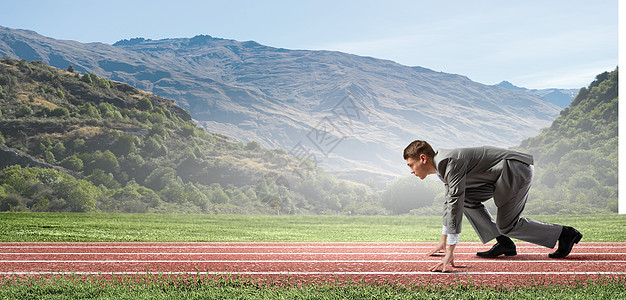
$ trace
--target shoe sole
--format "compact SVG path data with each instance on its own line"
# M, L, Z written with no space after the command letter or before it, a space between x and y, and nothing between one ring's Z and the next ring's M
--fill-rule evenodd
M501 255L509 256L513 256L517 255L517 252L510 251L508 252L501 253L497 255L481 255L477 253L476 255L480 257L487 258L493 258L497 257Z

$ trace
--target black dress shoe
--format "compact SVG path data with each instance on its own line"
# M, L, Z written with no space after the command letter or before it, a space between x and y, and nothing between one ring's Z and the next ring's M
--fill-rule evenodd
M516 248L515 244L505 245L498 243L496 243L490 250L482 252L478 252L476 255L480 257L489 258L493 258L499 256L503 254L506 256L513 256L517 255Z
M583 235L580 232L573 228L568 226L564 226L562 231L558 240L558 249L554 252L548 255L551 258L563 258L569 255L574 245L578 243L581 239Z

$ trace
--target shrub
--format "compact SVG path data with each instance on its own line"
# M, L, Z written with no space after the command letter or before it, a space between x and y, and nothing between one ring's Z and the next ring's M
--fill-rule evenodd
M143 98L138 101L137 108L141 110L148 111L152 110L153 109L153 105L151 101L147 98Z
M19 117L24 117L29 116L33 114L33 110L32 109L29 105L25 104L22 104L18 110L17 115Z
M63 107L57 107L50 112L50 115L56 117L68 117L69 115L69 111L67 108Z
M61 162L60 165L65 168L76 171L81 171L83 168L83 161L75 154L73 155L68 157Z

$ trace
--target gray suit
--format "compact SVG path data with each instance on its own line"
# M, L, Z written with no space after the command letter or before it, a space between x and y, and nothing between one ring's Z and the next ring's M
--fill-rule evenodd
M441 180L445 183L446 193L443 222L449 233L460 233L463 213L472 225L484 244L498 236L503 235L551 248L555 246L562 229L562 225L548 224L520 217L525 205L533 177L533 159L531 155L511 150L489 147L477 147L448 150L440 148L434 157L435 168ZM497 210L497 222L493 219L482 203L493 197Z

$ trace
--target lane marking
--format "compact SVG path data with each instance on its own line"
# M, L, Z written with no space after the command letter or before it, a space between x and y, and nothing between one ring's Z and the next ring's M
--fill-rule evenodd
M439 272L315 272L289 272L285 271L267 272L225 272L221 271L211 272L148 272L88 272L47 272L0 272L0 275L595 275L626 275L626 272L445 272L447 273Z
M427 263L438 262L441 260L0 260L0 263ZM469 263L555 263L626 263L626 260L540 260L491 260L481 259L479 260L455 260L456 262Z
M404 246L390 245L338 245L325 245L321 246L311 245L254 245L247 246L243 245L163 245L164 246L156 245L83 245L69 244L67 245L0 245L0 249L22 249L26 248L39 249L75 248L82 249L107 248L124 249L130 249L145 248L156 249L163 248L167 249L186 248L223 248L246 249L272 249L276 248L295 249L308 248L331 249L369 248L391 248L395 249L410 248L432 248L437 245L418 245L412 246L408 245ZM605 249L625 249L626 243L622 246L612 246L592 245L576 244L575 249L584 249L588 248L593 249L600 248ZM543 249L545 247L528 245L529 246L518 245L517 249ZM487 244L470 247L488 247L493 244Z
M17 252L1 252L0 255L47 255L51 256L58 255L131 255L427 255L427 253L403 252L379 252L381 253L373 252L268 252L264 253L254 252L190 252L182 253L160 252L148 253L150 252L66 252L45 253L39 252L27 252L23 253ZM593 252L595 253L585 252L581 253L573 252L569 255L626 255L626 253L608 252ZM518 252L518 255L544 255L550 253L551 251L547 252ZM455 255L476 255L476 252L455 252Z

